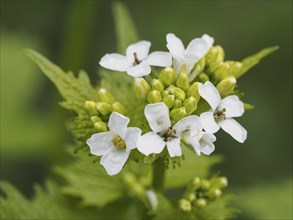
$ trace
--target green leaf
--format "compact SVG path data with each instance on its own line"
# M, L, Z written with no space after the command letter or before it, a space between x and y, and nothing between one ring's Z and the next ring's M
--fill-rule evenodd
M210 169L216 164L218 164L222 160L220 156L198 156L194 153L189 150L185 147L183 149L182 147L184 157L185 159L181 161L181 167L176 167L175 169L171 168L170 168L166 171L166 175L165 184L166 188L173 188L180 187L185 185L195 176L197 176L201 178L206 178L209 173Z
M79 219L83 218L84 219L95 218L97 215L97 211L93 209L81 209L80 207L76 206L76 202L72 198L68 198L62 195L57 185L51 181L47 181L45 189L39 186L35 186L35 193L34 197L30 200L26 198L16 189L10 184L6 182L1 182L0 185L1 189L4 193L5 197L0 197L1 206L1 210L0 215L1 219Z
M92 160L98 157L89 157L87 153L81 152L77 156L76 154L77 160L67 165L62 167L60 166L56 168L56 172L66 180L67 184L62 188L62 192L68 195L81 198L82 202L82 205L86 206L91 205L100 206L98 207L104 206L109 203L119 199L123 195L125 191L121 172L119 175L111 176L108 175L103 167L97 161L94 164Z
M263 49L257 53L244 59L241 61L242 65L242 67L239 72L235 75L235 78L239 78L240 77L250 69L257 64L264 58L275 51L279 49L278 45L273 47L271 47Z
M130 14L124 4L120 2L115 2L113 5L113 11L115 22L116 33L117 39L117 46L118 52L124 54L126 50L127 46L138 41L139 38L133 21Z
M90 120L90 116L86 110L84 106L86 100L98 101L98 96L97 89L92 86L89 79L87 75L84 71L80 71L78 77L75 77L72 72L65 73L61 68L54 64L44 57L38 53L29 49L25 49L26 53L39 67L45 74L55 85L64 99L66 100L60 104L66 109L74 111L78 116L73 119L71 124L69 124L69 129L73 132L77 139L81 141L84 144L86 140L91 134L95 133L95 130Z

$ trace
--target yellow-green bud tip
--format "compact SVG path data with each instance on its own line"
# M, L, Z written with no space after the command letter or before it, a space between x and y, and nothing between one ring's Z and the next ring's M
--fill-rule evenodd
M103 115L107 115L111 113L112 111L112 106L110 104L103 102L97 102L96 107L97 110Z
M189 115L193 113L197 108L197 100L192 96L188 98L183 102L183 105L186 109L187 115Z
M207 205L207 201L205 199L201 198L197 200L196 199L195 204L199 207L205 207Z
M181 72L178 76L176 83L176 85L180 88L185 91L187 91L189 87L188 75L187 74L184 70L183 72Z
M126 111L124 107L121 103L117 102L115 102L112 104L112 108L114 112L117 112L121 114L125 114Z
M153 79L152 82L152 90L156 90L160 92L163 92L164 91L164 87L163 83L159 80L157 79Z
M85 107L88 111L90 114L94 115L98 113L96 109L96 102L92 101L85 101Z
M102 89L99 89L98 94L100 101L111 104L114 102L114 99L111 93L105 89L104 88L100 88Z
M171 67L167 67L163 69L160 74L159 79L165 86L168 86L174 83L176 79L176 75L174 69L171 68Z
M183 118L187 116L187 113L185 107L182 107L174 109L170 112L170 116L173 121L176 122Z
M107 131L107 127L105 123L103 122L95 122L94 124L94 128L99 132L106 132Z
M134 90L137 97L144 100L148 97L147 96L151 89L149 83L148 85L147 81L142 78L135 78L134 86Z
M161 93L159 91L155 90L154 90L150 92L148 96L148 99L147 99L149 103L156 103L161 101L162 100Z
M233 92L237 82L235 78L236 77L229 76L231 77L227 77L222 80L218 83L216 87L217 87L218 90L222 97L226 97L227 96Z
M179 207L182 211L186 212L190 212L192 209L192 207L191 202L185 199L181 199L180 201L179 199Z

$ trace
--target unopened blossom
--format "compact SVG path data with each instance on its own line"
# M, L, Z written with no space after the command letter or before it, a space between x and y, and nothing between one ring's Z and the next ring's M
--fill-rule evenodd
M200 38L196 38L191 41L186 48L186 50L181 40L175 35L171 33L169 33L166 37L167 43L167 47L172 55L174 60L173 65L173 67L175 70L177 74L185 64L186 66L186 70L188 74L190 73L194 66L200 59L204 57L211 47L212 47L214 40L213 38L206 34L205 34Z
M208 81L199 87L199 92L202 98L206 100L209 104L211 106L211 110L207 112L202 113L200 116L204 130L207 132L214 133L218 131L221 127L224 131L228 133L236 140L241 143L245 141L247 137L247 133L246 129L241 126L237 121L232 118L235 117L239 117L243 115L244 111L244 104L239 99L236 95L228 96L222 100L218 91L214 85Z
M149 50L152 42L146 41L140 41L136 43L129 45L126 50L126 56L116 53L107 54L101 58L99 64L103 67L111 70L124 72L125 70L130 76L137 77L141 77L147 75L151 73L151 66L167 67L172 65L172 55L168 52L157 51L149 54Z
M201 151L206 154L210 154L214 150L214 146L212 142L215 142L215 137L211 134L207 134L201 130L203 130L199 117L195 116L189 116L184 118L179 121L171 128L171 122L169 116L169 111L167 106L162 102L152 104L148 104L145 109L145 115L152 131L145 134L140 137L137 146L138 150L145 155L156 154L160 154L167 145L168 154L172 157L179 156L183 155L180 146L181 140L188 144L192 145L194 149L199 156Z
M93 134L87 141L88 146L90 147L90 151L92 155L102 156L100 162L104 167L109 175L115 175L119 173L123 167L127 160L132 149L135 149L137 146L137 141L141 134L141 129L134 127L127 127L130 120L126 117L114 111L110 116L109 120L108 125L110 131L99 133Z

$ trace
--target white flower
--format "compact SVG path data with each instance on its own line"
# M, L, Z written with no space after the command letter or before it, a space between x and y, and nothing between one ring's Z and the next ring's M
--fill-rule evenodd
M126 56L121 55L116 53L108 54L102 57L99 63L102 67L112 70L126 72L131 76L136 77L141 77L150 74L151 70L150 65L154 66L165 67L172 65L172 55L168 52L160 52L162 51L153 52L148 55L151 44L149 41L140 41L136 43L129 45L126 50Z
M100 162L104 167L109 175L115 175L120 172L128 158L131 150L136 148L138 139L141 134L141 129L133 127L126 128L130 119L114 111L110 116L108 124L110 131L106 132L99 133L93 134L87 141L88 146L89 144L91 154L102 156Z
M174 59L173 67L174 67L176 73L178 73L184 64L185 66L186 64L186 70L188 74L190 73L196 63L203 57L204 57L209 50L213 44L214 40L213 38L206 34L205 34L200 38L196 38L191 41L188 45L186 49L185 48L181 40L173 34L169 33L166 37L167 43L167 47L172 55Z
M145 109L145 115L152 130L152 131L145 134L140 137L137 146L138 150L145 155L158 154L162 152L166 145L170 156L173 157L182 155L180 144L181 139L188 144L192 145L198 155L202 152L206 154L210 154L214 150L214 146L212 142L215 142L215 137L211 134L206 134L201 130L203 129L199 117L195 116L189 116L184 118L179 121L171 128L171 122L169 116L169 111L167 107L163 102L152 104L148 104Z
M208 132L213 133L217 132L221 127L224 131L228 133L236 140L241 143L245 141L247 137L247 132L245 128L244 128L235 120L231 117L239 117L243 115L244 111L244 105L239 99L236 95L229 96L221 100L220 94L216 88L211 82L208 81L199 87L199 94L208 102L212 109L210 111L202 113L200 116L203 126L204 130Z

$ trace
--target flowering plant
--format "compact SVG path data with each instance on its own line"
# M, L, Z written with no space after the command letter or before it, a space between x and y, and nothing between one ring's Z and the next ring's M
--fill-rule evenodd
M209 174L210 167L221 159L216 156L207 156L216 151L216 132L221 128L239 142L243 143L247 137L247 131L234 118L242 116L246 110L253 109L252 105L243 102L243 95L238 89L237 80L263 58L274 51L276 47L267 48L241 61L225 60L224 49L220 46L214 44L214 38L206 34L192 40L186 48L178 37L172 33L166 34L166 46L169 51L160 51L150 52L151 42L138 40L126 9L118 3L117 7L118 15L116 22L119 27L129 26L132 31L121 30L118 34L120 51L123 55L116 53L107 54L100 59L100 80L97 86L92 86L86 73L81 71L77 79L71 72L67 73L33 50L26 50L27 54L55 84L65 100L61 105L76 114L68 128L76 137L75 159L70 165L56 167L56 172L68 182L59 189L55 183L49 183L49 189L55 189L67 199L67 195L79 198L84 206L104 208L92 210L88 215L88 210L81 209L76 211L77 215L90 216L94 213L101 218L112 216L111 209L113 203L125 203L126 207L135 208L135 217L140 218L146 217L160 219L227 219L237 215L237 210L229 206L231 196L223 194L222 189L228 186L227 177ZM174 199L167 198L164 190L185 186L185 192ZM71 216L66 211L60 217ZM123 200L126 194L128 199Z

